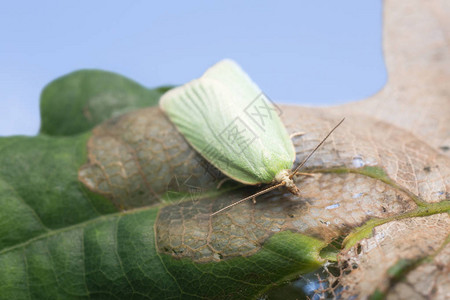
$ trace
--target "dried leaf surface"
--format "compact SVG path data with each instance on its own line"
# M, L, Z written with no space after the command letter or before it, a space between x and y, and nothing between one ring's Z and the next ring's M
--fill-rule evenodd
M196 154L157 108L148 108L119 117L97 127L89 142L89 162L79 170L79 178L92 190L108 196L116 206L128 209L156 204L167 199L167 192L187 193L187 197L182 197L161 209L155 227L157 246L160 252L176 258L186 258L198 262L218 261L237 256L250 256L258 252L267 240L277 232L288 231L302 233L328 243L336 238L357 231L371 220L382 220L370 235L348 250L343 250L339 258L342 269L340 284L345 287L345 295L366 298L378 290L393 299L402 295L445 298L448 293L448 245L444 246L450 227L448 201L450 197L450 83L450 5L444 1L385 1L384 26L384 47L389 80L384 89L367 100L329 108L313 108L281 106L283 120L291 133L302 131L304 136L293 138L299 163L343 116L347 119L305 166L315 177L298 177L296 183L302 191L298 198L279 190L258 198L256 205L245 203L211 218L211 213L253 192L251 188L213 195L205 192L214 192L222 176ZM418 261L403 279L394 282L387 272L402 259ZM430 256L431 261L419 261Z

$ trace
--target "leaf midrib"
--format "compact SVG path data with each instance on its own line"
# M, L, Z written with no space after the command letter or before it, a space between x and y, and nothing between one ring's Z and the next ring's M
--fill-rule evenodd
M132 214L156 208L156 206L149 207L144 207L138 208L124 212L119 212L106 215L102 215L92 219L65 227L57 229L50 230L44 233L16 245L5 248L0 251L0 256L8 252L25 246L31 243L45 238L50 237L63 232L69 231L73 229L81 228L90 224L94 224L94 223L103 221L109 219L107 218L121 217L125 215Z

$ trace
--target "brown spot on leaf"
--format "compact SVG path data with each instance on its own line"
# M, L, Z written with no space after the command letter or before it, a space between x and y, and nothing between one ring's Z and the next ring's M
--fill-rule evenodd
M375 217L382 218L415 208L414 202L406 197L402 202L396 202L398 192L388 185L372 178L357 174L323 174L316 178L297 179L296 183L300 189L300 196L297 197L283 191L272 192L258 198L256 205L249 201L210 218L211 213L245 196L250 192L237 191L216 199L204 199L194 203L189 201L161 208L156 225L158 251L178 257L188 257L199 262L216 261L236 256L248 256L258 251L267 239L275 233L286 230L302 233L329 242L338 237L347 234L350 229L364 223L367 219ZM353 195L358 193L365 195L355 200ZM388 207L389 211L383 211L384 206ZM306 202L304 198L309 198L312 202Z
M163 195L170 191L175 192L167 196L185 193L189 196L193 187L199 187L204 190L216 188L217 178L211 176L210 172L206 169L202 158L190 147L158 108L148 108L126 114L108 121L95 128L88 144L88 163L81 167L79 171L79 179L92 191L105 195L118 207L126 209L151 205L160 202Z
M362 241L358 246L362 248L363 256L355 247L340 255L341 268L347 270L349 265L357 264L358 268L341 278L341 284L348 287L342 296L346 298L352 295L372 294L376 289L388 292L394 295L401 293L405 287L401 281L392 286L390 277L386 275L389 268L402 259L407 259L415 261L428 255L432 255L445 241L446 237L450 231L450 217L445 213L427 217L407 219L388 223L375 228L373 237ZM450 259L450 244L447 244L436 257L414 267L413 272L406 273L407 277L406 281L411 289L411 293L427 298L433 295L432 287L437 286L443 293L450 280L449 271L438 271L437 265L443 260L448 267ZM391 299L397 299L393 295Z

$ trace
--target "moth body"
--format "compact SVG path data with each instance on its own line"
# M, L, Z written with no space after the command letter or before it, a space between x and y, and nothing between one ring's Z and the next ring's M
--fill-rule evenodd
M284 183L284 185L288 190L290 192L295 195L299 195L299 190L290 176L290 170L282 170L275 176L274 183L277 184Z
M263 94L259 88L241 68L234 62L230 60L223 60L207 70L203 76L184 85L170 90L161 97L160 107L191 146L207 160L224 174L237 181L247 185L272 184L268 188L236 202L213 213L215 215L235 205L283 186L294 195L299 195L299 191L292 178L310 157L323 143L328 137L343 121L336 125L308 156L295 169L291 171L296 155L294 146L286 129L279 116L281 111Z
M171 90L162 96L160 102L160 107L191 146L207 160L224 174L237 181L248 185L269 184L275 181L284 182L288 189L295 192L292 180L288 179L287 170L291 169L296 156L294 147L286 129L280 118L280 110L263 94L261 90L237 64L230 60L223 60L206 71L203 76L184 85Z

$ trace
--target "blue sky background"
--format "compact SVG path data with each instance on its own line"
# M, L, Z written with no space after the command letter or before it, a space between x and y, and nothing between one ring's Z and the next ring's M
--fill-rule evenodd
M381 31L382 9L380 0L310 1L157 1L41 1L1 1L0 10L0 135L37 134L39 127L39 98L42 88L53 79L78 69L95 68L117 72L149 87L170 84L181 84L199 76L211 65L223 58L231 58L237 61L263 90L276 102L315 105L336 104L365 98L377 92L387 81L381 46Z

